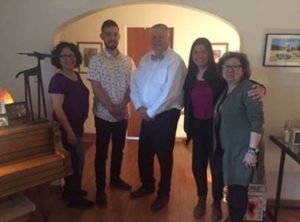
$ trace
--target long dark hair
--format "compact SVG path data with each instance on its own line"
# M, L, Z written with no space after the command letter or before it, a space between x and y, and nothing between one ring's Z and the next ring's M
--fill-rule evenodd
M196 75L198 72L198 68L196 64L194 63L193 58L193 52L194 48L198 45L203 45L204 47L207 51L209 56L208 59L207 70L210 70L215 71L216 69L216 64L214 58L212 46L210 42L207 38L197 38L193 43L191 47L189 58L188 66L188 70L187 74L190 75ZM208 77L204 76L204 80L205 79Z
M203 45L207 51L208 53L208 60L207 69L203 77L206 81L208 81L212 84L216 84L221 79L217 72L217 66L214 59L213 51L212 46L210 42L207 38L197 38L193 43L191 47L189 58L187 75L186 80L184 85L184 89L185 91L191 88L193 84L196 80L196 75L198 72L198 66L194 63L193 58L193 52L194 48L198 45Z

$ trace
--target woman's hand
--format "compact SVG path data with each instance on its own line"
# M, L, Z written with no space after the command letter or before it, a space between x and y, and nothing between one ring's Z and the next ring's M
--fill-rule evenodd
M249 150L246 154L244 158L243 163L244 163L246 167L255 167L257 162L257 153L256 155L253 151Z
M74 145L76 145L77 141L77 138L74 132L73 131L67 134L68 143Z

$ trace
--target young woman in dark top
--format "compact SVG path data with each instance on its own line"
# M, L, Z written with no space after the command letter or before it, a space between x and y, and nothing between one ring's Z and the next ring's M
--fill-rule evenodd
M197 38L192 45L189 58L188 71L184 86L184 129L187 135L187 140L192 139L193 143L192 162L192 168L197 188L198 201L193 212L194 217L197 219L205 214L207 193L208 189L207 182L207 169L208 161L210 161L210 166L212 178L212 193L213 197L212 212L212 220L215 221L221 220L222 216L221 202L223 189L222 158L222 153L221 149L217 149L213 157L213 114L214 106L218 98L224 89L226 84L217 72L216 65L213 54L212 46L208 39L204 38ZM265 94L265 87L256 85L250 92L251 97L260 99Z
M63 197L67 202L67 206L74 208L89 208L93 206L93 202L82 197L86 195L86 191L81 189L81 182L84 163L84 149L82 141L84 123L87 118L89 105L88 101L89 97L89 91L83 83L78 73L74 69L80 65L82 61L82 57L78 49L73 43L61 42L52 51L52 64L60 70L52 77L49 86L49 92L51 96L51 100L53 107L53 116L60 126L62 137L62 143L65 149L69 151L71 156L71 163L73 171L72 175L65 177L65 183L63 193Z

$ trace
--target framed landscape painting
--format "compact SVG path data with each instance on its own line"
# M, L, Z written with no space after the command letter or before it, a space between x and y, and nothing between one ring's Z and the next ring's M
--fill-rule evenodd
M89 61L93 56L102 51L102 43L100 42L77 42L77 46L79 50L81 53L83 59L82 63L79 67L79 73L87 73Z
M300 34L278 34L268 33L270 34L266 34L265 46L263 64L265 66L274 66L285 67L283 66L290 67L296 67L300 66Z

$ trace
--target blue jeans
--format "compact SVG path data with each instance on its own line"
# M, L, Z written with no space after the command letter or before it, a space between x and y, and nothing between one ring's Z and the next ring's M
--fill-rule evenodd
M62 131L62 142L63 146L66 150L70 152L71 162L71 167L73 171L74 172L70 175L65 177L64 180L65 180L64 191L70 198L75 199L80 198L81 196L81 183L83 171L85 155L84 150L84 145L82 139L82 135L77 135L77 143L74 145L68 143L66 132Z

